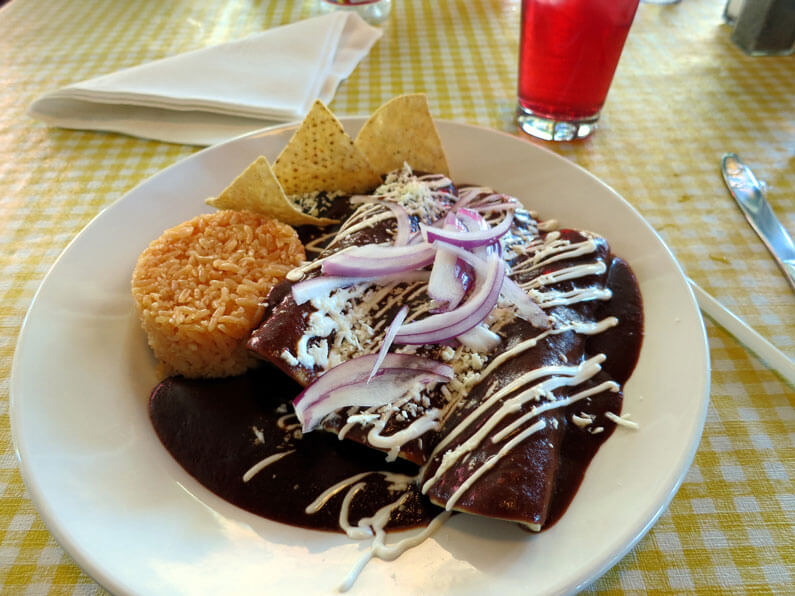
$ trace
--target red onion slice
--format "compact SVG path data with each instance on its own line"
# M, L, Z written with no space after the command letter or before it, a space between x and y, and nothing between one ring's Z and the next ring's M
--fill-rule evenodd
M434 312L452 310L459 305L465 294L466 288L463 282L457 254L447 249L444 244L439 243L428 283L428 294L438 305ZM450 212L444 219L443 229L467 230L454 213Z
M481 214L471 208L461 208L456 211L456 216L467 230L489 230L491 227Z
M427 243L419 243L400 247L376 245L357 246L338 254L331 255L324 260L322 266L322 273L330 275L365 277L378 275L378 276L415 270L427 266L433 262L436 251L435 247Z
M486 275L476 275L475 287L468 300L456 309L451 311L432 315L420 320L402 326L395 338L395 343L410 344L431 344L459 336L482 322L488 315L497 303L505 274L506 266L504 262L496 256L491 256L486 263Z
M433 242L437 240L441 240L460 247L468 249L472 249L494 243L509 230L513 219L513 212L508 212L502 222L496 226L490 228L486 230L470 231L465 232L459 231L452 231L424 226L422 223L420 226L427 238L428 242Z
M334 411L350 406L370 407L388 404L401 397L417 382L425 384L450 380L454 374L452 368L440 362L419 356L389 353L384 357L384 366L376 375L372 382L368 384L367 379L378 356L373 354L363 356L349 360L327 371L301 392L293 402L296 414L302 425L303 432L309 432L315 428L325 416Z
M346 276L320 276L299 282L293 285L291 289L294 301L299 305L317 297L327 296L333 290L351 286L361 283L369 283L373 285L386 285L390 283L404 283L427 282L429 278L429 272L420 270L404 272L396 274L381 276L356 277Z
M484 195L491 196L495 194L491 189L484 187L466 187L459 190L458 199L454 207L457 210L470 204L478 198Z
M463 225L472 230L488 230L492 227L481 214L471 208L461 208L456 213ZM472 252L482 258L486 258L490 254L496 254L501 255L502 251L500 241L496 241L488 245L475 248Z
M537 303L532 300L524 290L513 281L510 277L506 276L504 280L501 292L505 299L516 307L518 316L530 323L535 327L541 329L547 329L550 325L549 318Z
M475 210L479 210L484 207L493 205L506 204L506 200L513 202L513 197L500 193L495 193L492 189L485 187L467 187L459 190L459 198L454 208L458 210L465 207ZM515 204L510 207L515 209Z
M459 305L464 296L466 291L459 274L458 257L455 253L440 245L438 248L429 280L428 289L429 296L436 302L438 310L445 311L454 309Z
M387 354L390 347L393 342L394 338L407 315L409 310L408 306L404 305L400 309L390 324L385 334L383 343L379 351L378 356L367 381L369 383L378 370Z
M500 292L517 310L517 314L537 328L544 329L549 328L549 318L539 305L532 300L528 294L506 275L503 280ZM476 278L485 275L488 259L497 258L493 256L486 258L480 257L458 247L448 245L447 248L457 254L459 258L471 265L475 271ZM439 246L445 243L439 242Z
M389 404L401 398L418 384L424 386L434 382L444 382L445 378L428 372L400 369L382 369L380 373L370 382L349 383L338 387L326 393L323 397L304 408L296 405L295 412L302 425L302 432L311 432L328 415L337 410L353 406L364 407L375 407Z

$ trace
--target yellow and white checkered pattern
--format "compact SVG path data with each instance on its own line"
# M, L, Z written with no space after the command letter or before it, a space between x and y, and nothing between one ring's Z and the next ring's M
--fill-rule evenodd
M9 376L18 330L38 284L68 241L101 210L150 175L192 153L196 148L152 142L111 134L49 129L25 116L25 108L38 95L76 81L162 57L240 37L315 14L314 1L195 0L112 2L97 0L14 0L0 10L0 401L0 591L4 594L96 594L104 592L57 546L32 506L22 481L10 435L8 412ZM787 227L795 232L795 57L748 58L729 42L729 28L720 21L724 0L687 0L666 7L641 4L596 134L580 143L547 146L595 173L635 205L671 246L688 275L792 357L795 353L795 298L775 264L727 194L718 172L719 156L730 150L741 155L769 185L769 199ZM702 443L681 489L652 531L616 566L589 589L601 593L792 593L795 567L793 472L794 392L730 336L707 321L713 368L711 404ZM396 0L382 39L339 90L331 108L339 115L367 114L396 93L426 91L435 115L513 132L520 2L514 0Z

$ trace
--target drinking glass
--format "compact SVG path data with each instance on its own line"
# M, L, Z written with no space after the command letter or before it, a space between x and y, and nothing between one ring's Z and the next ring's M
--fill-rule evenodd
M375 25L379 24L387 18L390 13L392 0L319 0L321 12L327 13L336 10L346 10L356 12L365 20L371 24Z
M640 0L522 0L518 88L518 104L517 120L521 129L533 136L547 140L568 141L587 136L593 131L606 97L628 33Z

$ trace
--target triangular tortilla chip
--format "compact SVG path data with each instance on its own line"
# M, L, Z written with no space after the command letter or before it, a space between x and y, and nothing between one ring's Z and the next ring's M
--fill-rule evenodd
M439 173L449 176L449 168L440 137L433 121L425 94L409 94L393 98L377 109L366 122L355 139L355 145L364 155L379 174L385 174L395 169L402 168L405 161L414 171L426 173Z
M319 191L340 191L344 193L362 193L373 189L381 183L381 179L363 155L355 147L353 141L345 132L340 122L321 101L316 100L303 122L277 158L273 166L274 173L288 195Z
M293 226L308 225L324 226L337 222L331 219L313 217L301 211L289 200L272 170L270 165L265 157L260 156L241 173L218 197L206 199L206 203L219 209L248 210L276 219Z

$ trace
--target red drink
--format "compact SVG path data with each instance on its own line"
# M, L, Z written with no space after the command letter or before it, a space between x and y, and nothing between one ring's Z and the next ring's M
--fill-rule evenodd
M640 0L522 0L522 25L519 62L519 121L525 132L550 140L569 140L589 134L593 128L606 97L627 35Z

